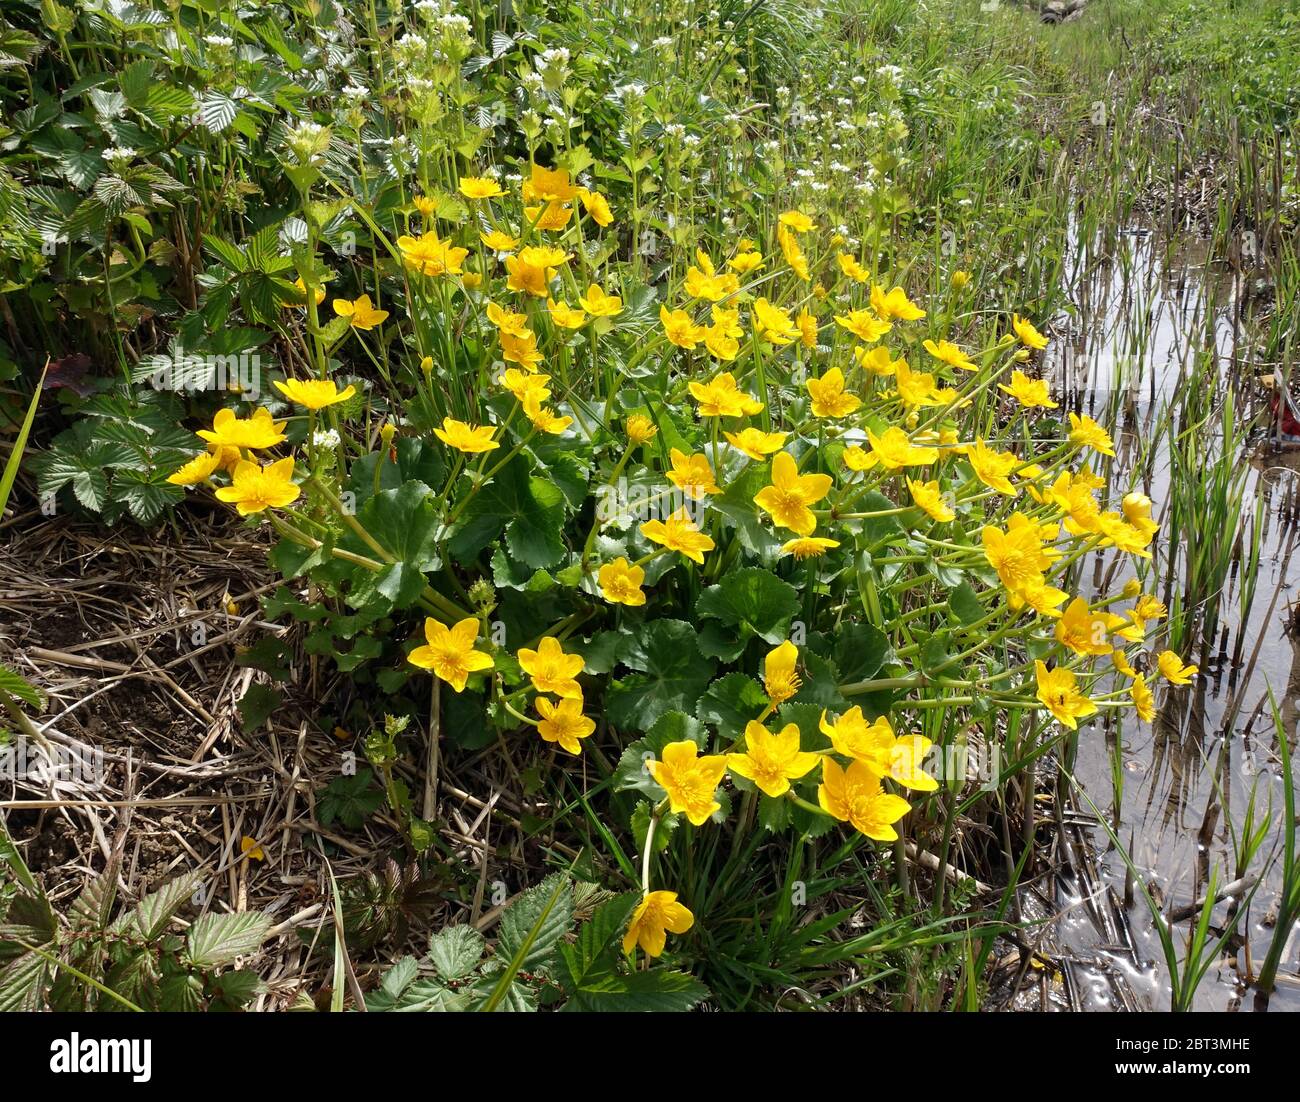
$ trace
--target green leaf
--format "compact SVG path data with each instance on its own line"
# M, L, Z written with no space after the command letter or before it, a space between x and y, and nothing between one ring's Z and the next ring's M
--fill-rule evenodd
M766 693L757 680L742 673L734 672L725 675L712 683L699 701L697 712L700 719L716 726L722 739L729 742L740 736L749 720L756 720L769 703Z
M470 561L493 540L505 532L508 549L514 558L536 570L556 565L565 552L561 537L565 509L563 493L553 482L530 474L527 458L518 455L473 497L449 545L452 554L462 562Z
M986 612L969 580L963 580L959 586L951 593L949 600L949 606L952 612L963 625L969 625L983 619Z
M889 638L874 625L863 623L842 623L836 630L833 658L841 682L850 683L870 679L879 671L890 651Z
M398 461L393 462L388 451L375 451L361 457L352 464L348 484L359 508L374 492L374 477L377 466L380 474L380 490L394 490L409 482L420 482L428 486L441 486L446 482L447 472L441 456L435 446L417 437L402 436L393 441Z
M45 698L43 693L15 671L6 665L0 664L0 692L20 701L38 712L45 708Z
M8 962L0 971L0 1012L36 1012L43 1009L42 994L46 983L48 963L40 954L28 951Z
M415 602L427 584L425 572L439 569L441 562L437 549L438 517L431 500L432 492L424 482L413 481L369 497L356 514L357 522L397 561L369 579L357 574L363 584L360 593L370 592L369 585L398 608L408 607ZM338 545L347 551L373 558L375 551L353 531L347 530Z
M461 924L440 930L431 936L428 956L440 978L448 982L457 981L468 975L479 963L483 956L485 944L482 934L469 924Z
M687 973L662 969L625 974L608 974L593 980L582 988L577 997L580 1005L573 1009L599 1012L650 1012L667 1013L688 1011L709 996L709 990Z
M497 953L506 962L503 970L480 1009L489 1012L497 1010L512 992L515 978L522 969L533 970L549 960L560 941L571 927L573 918L573 900L569 876L565 873L553 873L539 885L527 891L506 909L502 917Z
M756 635L770 643L777 644L788 638L790 621L799 609L799 598L796 589L769 571L758 568L748 568L729 573L717 584L704 591L697 602L695 611L702 617L712 617L731 627L739 628L744 637Z
M696 630L685 621L666 619L648 623L638 635L629 640L621 655L621 662L636 672L613 682L606 695L607 714L614 725L626 729L648 730L665 712L672 710L691 712L714 674L714 663L700 657L696 643Z
M76 899L70 911L70 924L76 930L100 931L108 927L115 897L118 871L116 862L110 862L108 867L89 882Z
M173 879L146 897L132 910L124 913L113 925L114 930L120 932L133 932L146 942L153 942L163 933L171 919L189 899L202 881L202 875L197 872L191 872Z
M270 917L257 911L226 914L207 914L196 920L189 930L186 940L186 956L191 964L199 968L209 968L228 963L237 957L250 955L259 949L271 924Z
M275 688L254 682L237 704L241 728L246 734L261 727L282 702L282 694Z

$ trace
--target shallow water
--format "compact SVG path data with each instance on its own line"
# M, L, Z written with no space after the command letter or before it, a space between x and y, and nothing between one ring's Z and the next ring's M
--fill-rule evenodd
M1113 817L1115 798L1108 738L1120 737L1124 779L1117 831L1152 891L1168 908L1202 897L1210 868L1219 866L1219 886L1237 878L1231 829L1240 826L1253 789L1259 814L1270 818L1269 835L1251 872L1280 845L1283 792L1268 690L1273 689L1287 730L1295 733L1300 689L1300 646L1284 631L1300 569L1295 509L1300 487L1300 452L1277 452L1263 441L1236 450L1246 472L1243 524L1248 526L1257 501L1263 501L1263 539L1255 596L1244 617L1235 568L1220 601L1219 631L1206 654L1190 654L1203 668L1193 687L1167 693L1153 725L1141 724L1126 711L1122 728L1108 733L1096 725L1080 739L1075 773L1101 814ZM1160 508L1167 502L1171 467L1159 413L1189 381L1214 388L1216 405L1231 386L1242 431L1263 405L1252 376L1273 368L1256 362L1236 305L1241 282L1229 271L1207 264L1203 247L1167 252L1154 235L1138 229L1118 235L1106 251L1079 249L1069 317L1057 326L1045 369L1064 405L1116 425L1117 458L1110 473L1114 495L1140 486ZM1123 974L1140 1008L1168 1009L1170 985L1150 914L1139 892L1127 913L1136 954L1115 952L1082 900L1058 896L1057 906L1073 904L1057 924L1056 939L1076 957L1097 962L1097 970L1085 969L1080 1002L1089 1009L1113 1009L1112 987L1101 974L1110 968ZM1244 979L1261 961L1274 932L1265 925L1278 897L1280 869L1276 862L1264 876L1242 923L1246 946L1212 965L1197 993L1197 1009L1257 1009ZM1300 1010L1299 938L1293 930L1269 1011ZM1163 600L1182 587L1183 556L1159 534L1154 549L1154 593ZM1111 593L1133 574L1132 563L1099 554L1082 570L1081 586ZM1126 868L1103 829L1090 829L1104 880L1124 899ZM1197 540L1236 540L1237 532L1195 532ZM1223 903L1214 911L1217 922L1228 912ZM1180 945L1190 924L1178 925Z

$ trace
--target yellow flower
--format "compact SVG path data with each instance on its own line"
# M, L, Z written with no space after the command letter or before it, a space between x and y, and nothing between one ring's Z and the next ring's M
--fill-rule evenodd
M1171 684L1182 686L1188 685L1198 672L1198 666L1184 664L1181 658L1174 652L1170 650L1165 650L1157 657L1157 664L1160 672Z
M554 322L563 328L576 329L581 327L586 321L586 315L583 310L572 308L562 301L558 302L548 296L547 303L547 309Z
M800 340L804 347L811 349L816 348L819 329L817 317L805 309L800 312L795 319L795 324L799 330Z
M661 760L649 760L647 766L653 778L666 792L672 813L685 813L692 825L701 826L721 805L715 798L715 791L726 769L727 759L723 756L698 756L699 746L692 740L688 739L664 745Z
M739 341L730 335L724 324L716 323L712 326L705 329L704 345L711 355L720 360L729 362L735 358L739 351Z
M705 553L714 549L715 543L711 538L702 533L684 507L674 512L666 521L650 520L640 526L640 533L651 541L673 551L677 551L698 564L702 564Z
M1041 578L1035 578L1019 589L1009 593L1009 605L1016 610L1027 605L1038 614L1054 618L1061 616L1057 607L1068 598L1068 593L1045 583Z
M739 282L735 273L717 273L708 254L698 249L696 254L697 264L688 267L683 287L686 293L692 298L717 302L739 290Z
M242 836L240 842L240 848L241 854L245 856L250 860L265 861L265 853L263 847L258 843L256 839L249 836Z
M820 755L800 751L800 733L797 724L789 723L777 734L770 733L760 722L748 721L744 736L747 752L743 754L730 753L726 756L729 772L751 780L766 796L781 797L790 790L790 781L804 776L817 766Z
M1134 677L1133 683L1130 687L1130 695L1140 720L1150 723L1155 716L1154 695L1147 686L1143 675L1137 673Z
M508 252L516 248L519 240L500 230L493 230L489 232L480 232L480 238L484 246L492 252Z
M1058 408L1058 404L1052 399L1047 380L1033 379L1018 369L1012 371L1011 385L998 384L1000 390L1011 395L1025 408Z
M1115 456L1114 445L1110 436L1103 427L1086 415L1081 416L1071 412L1069 416L1071 427L1069 441L1079 447L1089 447L1106 456Z
M317 306L326 298L326 291L322 285L317 284L313 286L312 295ZM296 289L305 299L307 295L307 288L301 275L295 281L294 285Z
M570 202L577 193L576 187L571 183L568 171L562 168L547 169L535 164L531 166L530 177L522 182L521 189L523 200L531 202L540 200L562 202Z
M631 955L639 944L649 957L656 958L662 954L666 944L666 932L681 934L689 930L693 924L694 918L689 909L677 901L677 894L670 891L649 891L635 909L622 942L623 953Z
M786 311L772 304L763 296L755 301L753 308L753 318L756 332L760 338L774 345L785 346L800 338L800 330Z
M470 673L493 668L493 659L487 654L474 650L480 627L478 619L471 617L461 620L451 628L432 618L426 618L424 627L426 644L415 648L407 658L411 664L430 671L441 680L447 683L458 693L464 691Z
M813 219L801 211L795 210L788 210L779 215L779 224L787 227L794 232L801 234L809 232L815 229L815 223Z
M461 275L463 261L468 255L468 249L461 247L453 247L449 241L442 241L435 231L431 230L415 238L405 235L399 236L397 244L406 267L427 276L434 277L444 275Z
M284 427L286 422L274 422L268 410L259 406L248 419L239 419L232 409L224 408L215 413L212 430L198 430L196 434L211 445L222 448L262 450L285 441Z
M833 481L829 475L821 474L799 475L797 462L789 453L782 451L774 456L771 466L772 483L758 492L754 498L755 503L772 517L777 526L787 528L802 536L811 535L816 528L816 518L809 506L825 498L832 487Z
M766 432L754 427L749 427L737 432L725 432L724 435L729 443L751 459L761 461L769 455L781 450L788 435L784 432Z
M221 455L215 452L204 452L195 456L166 478L168 483L181 486L195 486L207 481L217 468L221 466Z
M867 765L855 760L845 770L830 757L823 757L822 782L818 790L819 805L837 820L849 823L863 835L879 841L894 841L899 836L892 825L905 816L911 807L903 798L883 791L880 779Z
M1130 678L1135 678L1139 676L1122 649L1116 648L1111 652L1111 660L1114 667L1117 671Z
M669 341L676 346L692 351L707 335L707 328L696 324L688 313L680 309L670 310L664 305L660 307L660 320Z
M1055 626L1055 637L1058 642L1078 654L1085 655L1107 655L1113 650L1109 638L1109 624L1106 616L1093 614L1083 597L1076 597L1067 607Z
M1060 723L1072 730L1077 729L1077 720L1094 714L1098 711L1096 705L1078 690L1076 677L1073 671L1060 667L1049 671L1043 661L1036 660L1037 697Z
M503 329L498 334L504 360L519 364L529 371L534 371L545 359L537 348L536 335L530 330L526 329L519 334Z
M761 253L755 250L739 252L727 262L729 267L741 275L760 270L765 266Z
M835 315L834 319L837 324L850 332L865 344L872 344L892 329L892 323L877 317L868 309L851 310L847 315Z
M978 366L969 360L967 354L956 345L945 340L936 342L928 339L923 342L923 347L935 358L951 366L968 371L978 371Z
M1020 342L1030 348L1040 350L1046 347L1048 339L1040 333L1031 322L1013 313L1012 320L1012 326Z
M621 556L610 563L601 565L598 574L598 581L605 599L612 603L626 605L632 607L641 606L646 603L646 597L642 588L645 578L645 570L634 564L630 564L626 558Z
M1152 502L1148 496L1138 491L1134 491L1125 495L1122 501L1122 511L1128 523L1139 530L1153 535L1159 529L1159 524L1151 518Z
M474 427L447 416L441 428L434 428L434 434L446 445L456 450L469 454L480 453L493 450L499 447L499 443L492 439L495 430L490 426Z
M511 368L503 372L501 379L502 385L522 404L526 402L530 395L536 395L539 400L543 401L550 396L550 391L546 384L551 380L549 375Z
M610 225L614 219L607 198L601 193L584 188L579 188L577 194L587 214L602 228Z
M689 456L674 447L670 451L672 470L667 473L668 480L690 498L697 500L722 491L715 481L714 473L705 454Z
M769 652L764 661L763 682L771 704L778 705L792 698L798 691L802 682L796 670L798 659L798 651L796 646L787 640Z
M819 720L819 729L829 737L836 752L863 764L879 777L889 777L905 787L919 791L935 791L938 786L936 781L922 770L921 766L932 745L931 741L919 735L897 738L887 716L882 715L868 725L860 707L855 706L829 723L824 709Z
M699 404L699 414L703 417L737 417L755 414L763 410L763 403L740 391L733 375L729 372L723 372L705 384L694 382L688 384L689 391Z
M241 461L233 472L231 485L216 489L216 497L223 502L234 504L240 514L245 516L263 511L268 508L284 507L298 498L301 489L292 482L295 459L288 457L263 466L253 462Z
M851 414L861 406L862 399L844 390L845 381L842 371L838 367L830 369L819 379L809 378L806 382L806 387L812 399L812 409L814 416L821 418L839 418Z
M839 542L831 539L818 537L797 537L784 543L781 548L782 554L792 554L798 560L821 556L828 550L840 546Z
M333 380L306 380L290 379L283 382L276 380L274 385L289 400L310 410L317 410L349 400L356 392L356 387L350 384L340 392Z
M955 512L944 500L939 482L935 480L925 482L909 479L905 480L914 503L936 521L942 523L955 519Z
M526 393L522 403L525 414L537 431L560 436L574 422L571 417L559 415L543 406L544 397L539 390L533 390Z
M516 336L522 336L530 332L528 328L528 319L525 314L513 312L494 303L489 302L486 308L488 319L503 333L509 333Z
M579 296L579 303L592 317L615 317L623 311L623 303L621 297L608 294L598 285L593 283L588 288L586 294Z
M713 328L731 338L740 338L744 336L744 329L740 322L739 309L729 308L715 304L710 308L713 321Z
M980 481L991 488L1009 496L1015 496L1016 490L1008 479L1011 472L1019 463L1016 456L1009 452L998 452L988 447L982 439L977 439L967 452L967 458Z
M845 276L859 283L865 283L870 277L868 270L851 254L841 252L837 254L836 259L841 270Z
M509 290L544 298L549 296L549 284L555 274L554 268L541 267L530 264L517 255L510 255L505 261L508 274L507 285Z
M934 376L924 372L911 370L905 359L901 358L892 365L895 371L898 394L905 407L910 411L925 407L948 405L958 397L957 392L949 388L940 388Z
M649 417L639 414L634 414L625 420L625 431L630 443L634 446L642 445L654 437L659 431L657 427Z
M982 539L986 558L1008 591L1015 593L1042 582L1042 574L1060 554L1044 546L1046 541L1055 537L1055 527L1047 530L1017 511L1011 515L1006 532L992 526L982 528Z
M1115 546L1120 550L1146 558L1152 558L1148 548L1155 530L1155 526L1147 526L1139 527L1128 522L1120 514L1108 511L1099 517L1098 526L1104 537L1101 542L1102 546Z
M524 213L530 225L539 230L548 231L560 230L566 227L571 219L573 212L570 206L553 202L542 206L525 206Z
M868 429L868 439L871 449L871 459L890 471L899 470L909 466L920 466L936 462L940 455L936 447L921 447L912 444L906 432L895 426L891 426L880 437Z
M926 317L926 312L911 302L903 288L898 285L888 292L878 285L873 285L870 294L870 300L872 308L880 318L907 321L917 320Z
M1159 621L1167 616L1167 607L1150 595L1142 595L1136 604L1134 609L1142 619Z
M594 732L597 725L583 714L583 701L580 691L576 697L566 697L557 704L545 697L536 698L536 707L541 719L537 725L538 732L544 741L558 744L570 754L580 754L582 749L580 741Z
M575 678L583 669L584 661L581 655L565 653L559 640L551 635L541 638L538 649L521 648L517 655L520 668L529 675L537 691L572 699L582 699L582 690Z
M811 278L809 263L795 236L783 222L778 227L778 241L785 261L799 279L808 282Z
M520 251L519 256L524 263L537 268L555 269L569 260L571 255L558 246L550 245L536 245L526 247Z
M463 177L459 180L458 189L463 196L472 200L481 200L501 196L503 192L499 184L493 177Z
M962 270L955 270L950 277L950 285L954 291L958 291L962 290L969 284L971 277L969 272Z

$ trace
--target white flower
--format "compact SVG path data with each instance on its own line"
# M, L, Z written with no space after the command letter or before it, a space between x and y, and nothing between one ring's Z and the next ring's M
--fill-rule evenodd
M341 442L341 438L338 430L332 429L318 430L312 434L312 442L315 447L332 450L337 448Z

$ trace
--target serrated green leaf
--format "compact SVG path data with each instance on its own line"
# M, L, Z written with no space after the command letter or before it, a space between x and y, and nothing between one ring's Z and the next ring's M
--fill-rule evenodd
M462 979L477 967L483 956L485 944L482 934L469 924L461 924L440 930L431 936L428 956L440 978L448 982Z
M250 955L259 949L271 924L270 917L257 911L226 914L205 914L195 921L186 937L186 956L191 964L199 968L209 968L228 963L237 957Z

